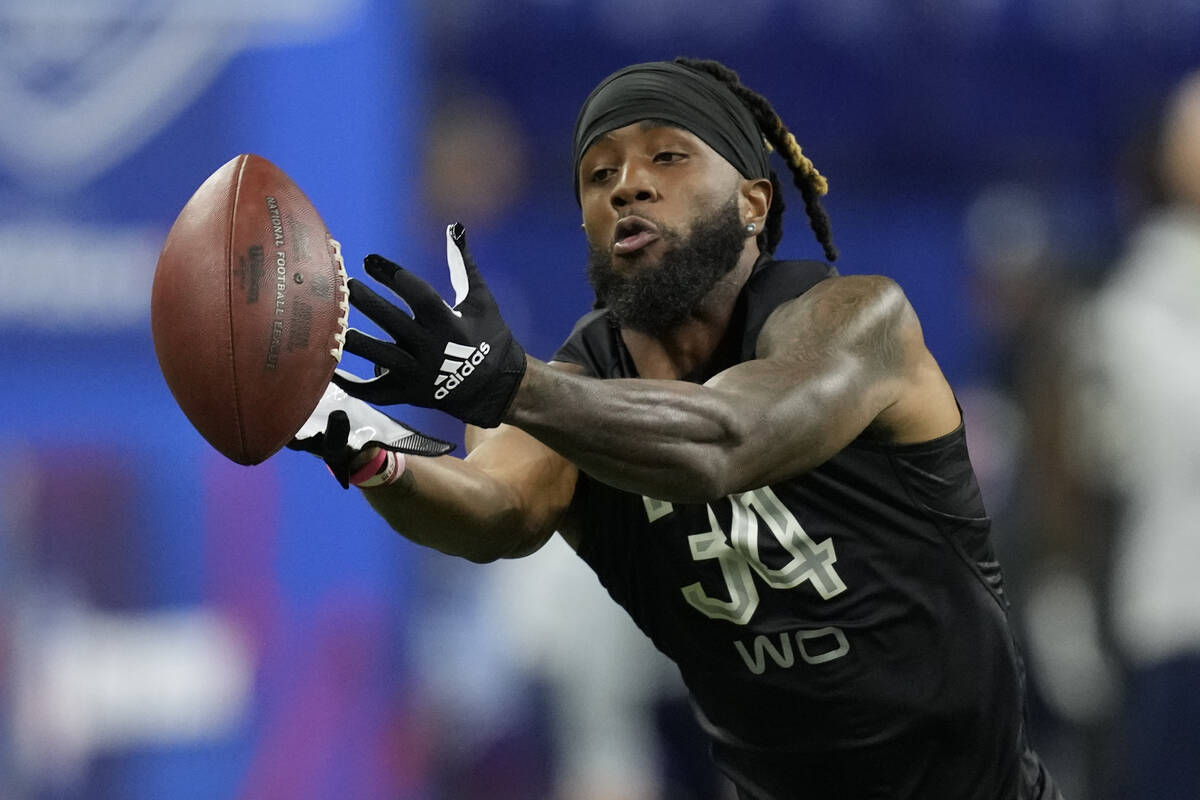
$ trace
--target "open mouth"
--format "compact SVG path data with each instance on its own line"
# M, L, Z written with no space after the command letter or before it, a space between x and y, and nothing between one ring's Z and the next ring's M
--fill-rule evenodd
M617 255L628 255L640 250L660 238L657 227L649 221L641 217L635 216L629 216L622 219L617 223L614 233L613 253Z

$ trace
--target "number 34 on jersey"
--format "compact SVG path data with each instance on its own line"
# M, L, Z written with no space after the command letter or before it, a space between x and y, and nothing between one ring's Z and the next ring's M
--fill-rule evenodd
M772 589L788 591L808 582L826 601L847 589L835 568L837 557L832 540L815 542L769 486L730 496L732 513L729 533L722 529L711 506L706 507L710 527L708 531L690 535L687 540L694 561L717 559L727 590L728 600L707 595L699 581L681 588L686 601L701 613L711 618L744 625L750 622L760 602L754 573ZM810 663L821 663L844 655L848 648L841 630L826 628L819 631L796 632L797 646L802 658ZM783 634L778 650L766 637L758 636L753 644L756 658L750 658L746 646L740 642L735 643L751 671L760 674L765 665L762 654L768 651L780 666L791 666L791 641ZM791 559L779 568L767 566L759 555L760 521ZM840 645L813 658L806 657L804 642L813 634L834 636ZM649 521L653 522L674 511L671 503L643 497Z

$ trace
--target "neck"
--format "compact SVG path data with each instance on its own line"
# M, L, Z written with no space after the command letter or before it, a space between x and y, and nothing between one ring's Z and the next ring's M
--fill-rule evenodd
M756 247L748 247L743 253L736 267L716 282L695 309L683 323L658 337L628 328L621 328L622 338L637 368L639 377L657 379L681 379L695 373L711 360L723 343L739 296L759 256Z

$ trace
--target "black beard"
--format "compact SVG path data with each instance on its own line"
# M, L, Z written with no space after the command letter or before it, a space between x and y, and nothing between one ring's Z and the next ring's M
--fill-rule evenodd
M660 226L659 233L666 246L659 265L624 273L614 270L611 249L601 249L589 246L588 278L599 300L609 311L610 318L620 325L653 336L659 336L683 323L698 306L716 282L736 266L744 246L744 232L737 203L734 199L707 217L697 218L687 239L675 230Z

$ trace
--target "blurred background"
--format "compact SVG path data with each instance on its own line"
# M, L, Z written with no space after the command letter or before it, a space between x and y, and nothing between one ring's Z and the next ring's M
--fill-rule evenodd
M352 275L366 252L383 252L448 292L441 226L458 218L510 325L532 355L549 358L591 301L571 177L570 134L580 102L604 75L629 63L688 55L721 59L770 100L832 186L827 200L843 273L884 272L902 283L962 404L1030 669L1030 735L1069 798L1199 798L1200 719L1199 481L1200 320L1200 100L1163 103L1200 60L1200 2L1186 0L312 0L0 0L0 672L0 800L155 798L680 798L728 798L727 788L710 768L675 675L558 541L530 559L481 567L423 551L396 536L308 455L285 452L252 469L225 462L190 427L161 380L150 339L149 296L158 251L176 214L202 179L240 151L268 156L302 185L344 248ZM820 258L796 194L790 193L780 256ZM454 421L406 409L410 423L461 443Z

